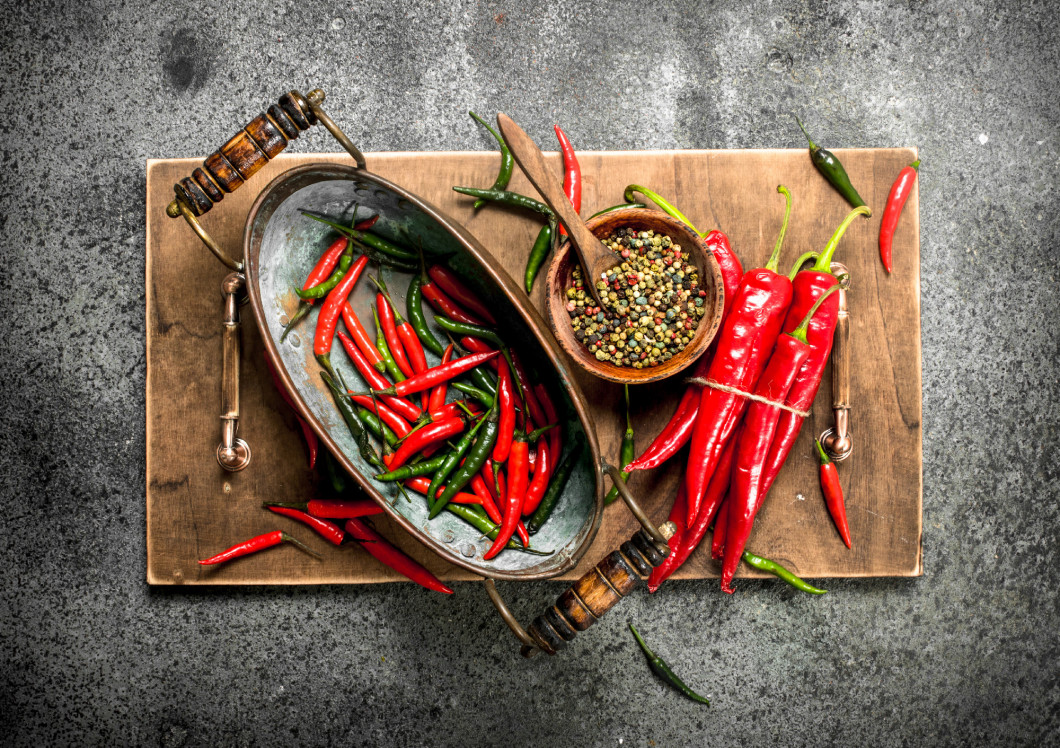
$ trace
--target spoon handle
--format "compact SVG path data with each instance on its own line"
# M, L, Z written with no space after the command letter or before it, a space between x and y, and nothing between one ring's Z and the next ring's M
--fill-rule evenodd
M499 112L497 119L499 128L515 160L546 203L555 213L560 222L564 225L586 273L586 283L599 305L600 300L595 283L601 272L618 263L618 258L599 241L585 225L564 193L561 183L547 167L542 152L524 130L505 114Z

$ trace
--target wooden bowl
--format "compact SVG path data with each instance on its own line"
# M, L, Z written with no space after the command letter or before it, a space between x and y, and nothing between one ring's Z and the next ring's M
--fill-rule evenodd
M682 351L658 366L638 369L600 361L576 338L566 307L567 301L566 290L572 285L572 274L579 260L568 241L558 249L549 268L546 292L547 313L553 331L562 348L581 368L598 377L619 383L640 384L661 380L684 370L704 353L720 328L724 298L723 281L719 265L701 238L685 224L660 211L640 208L629 208L611 212L589 219L586 225L597 238L604 239L619 228L629 227L639 231L651 230L668 236L690 255L690 262L698 268L701 288L707 291L704 314L691 341Z

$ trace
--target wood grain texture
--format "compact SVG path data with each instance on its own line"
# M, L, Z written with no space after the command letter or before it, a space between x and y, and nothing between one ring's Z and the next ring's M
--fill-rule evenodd
M261 500L302 501L314 495L315 483L293 415L274 390L262 363L262 344L244 306L240 436L250 442L254 460L243 473L226 474L213 459L219 436L222 313L220 283L227 273L182 222L164 215L175 182L187 176L201 160L149 160L147 167L147 579L152 584L301 584L382 582L402 579L355 547L334 548L302 526L261 510ZM911 576L921 574L921 394L918 188L914 188L894 239L894 272L889 277L878 261L879 217L894 175L917 156L913 149L835 150L876 215L851 227L836 256L851 269L852 431L855 443L853 456L839 465L855 549L847 551L833 528L818 487L812 438L831 424L829 372L794 450L764 505L747 547L807 577ZM583 216L620 202L624 186L634 182L652 187L678 205L700 230L721 228L748 269L766 262L783 215L784 201L775 191L779 182L792 190L794 206L782 265L808 249L821 249L849 207L814 170L805 150L699 151L583 154ZM491 206L472 212L472 200L451 191L451 185L491 185L497 166L496 153L369 153L368 168L416 193L467 225L514 278L519 278L540 224L524 214ZM593 407L605 458L616 461L622 432L621 387L577 371L578 382ZM670 381L632 388L632 414L639 448L643 448L669 418L684 385ZM293 533L324 555L319 562L289 546L213 569L203 569L195 561L248 537L277 528ZM655 522L664 521L685 463L683 453L659 470L635 474L629 483ZM200 221L222 246L239 257L243 225L257 188L233 193ZM565 580L576 580L633 534L638 526L620 502L608 508L595 543ZM471 579L471 574L450 565L380 520L380 530L445 580ZM262 186L289 167L314 162L350 163L348 155L282 155L262 168L253 183ZM674 579L717 577L718 565L699 551L674 575ZM536 193L517 171L510 188L531 195ZM544 277L539 278L531 299L544 310ZM562 167L558 153L545 154L557 174Z

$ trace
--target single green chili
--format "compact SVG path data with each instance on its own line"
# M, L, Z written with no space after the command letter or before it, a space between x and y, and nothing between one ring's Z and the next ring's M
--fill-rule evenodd
M493 522L483 513L479 513L481 508L474 505L455 504L451 503L446 506L447 511L457 516L480 531L483 536L491 540L495 540L501 528ZM506 546L506 548L540 556L547 556L552 555L552 551L541 551L523 546L513 538Z
M514 168L514 159L503 137L482 118L473 111L469 111L469 115L486 128L497 141L500 149L501 161L499 171L492 188L496 190L505 190L510 182ZM476 210L486 203L486 199L479 199L472 206Z
M397 245L374 233L352 229L304 210L301 212L308 217L330 226L343 235L371 249L406 263L417 263L417 253L409 249Z
M372 308L377 334L376 343L376 347L379 351L386 371L394 382L404 381L406 378L394 359L387 344L385 335L379 319L378 312L373 303Z
M532 534L540 530L552 513L583 451L584 443L581 433L578 433L567 456L560 462L538 507L532 515L526 525L528 532Z
M478 431L485 422L486 416L480 417L477 423L462 436L453 447L452 451L448 453L447 458L433 475L427 493L428 501L433 510L439 489L455 469L470 447Z
M467 452L463 465L456 469L448 479L445 490L437 499L429 514L429 518L435 517L450 501L455 494L463 489L480 470L491 453L498 434L498 410L494 406L481 421L484 425L482 432Z
M384 482L403 481L410 478L430 474L437 470L450 454L447 452L438 454L427 460L412 464L407 464L394 471L381 473L374 476L375 479Z
M828 591L814 587L774 561L758 556L745 550L742 557L744 561L755 568L778 577L797 589L815 595L823 595Z
M592 218L619 210L625 209L646 208L645 203L635 202L630 202L605 208L593 214L590 218Z
M635 458L635 453L634 434L631 423L629 412L629 390L628 383L624 385L626 424L626 429L622 439L620 451L620 460L619 465L624 466L630 464ZM611 488L605 498L605 506L613 503L618 497L618 488L616 486ZM623 480L628 479L630 473L623 471L619 471Z
M832 186L855 208L866 205L852 184L846 171L840 161L829 151L818 146L811 138L799 118L795 116L796 121L808 140L811 160L813 164Z
M385 471L388 469L376 453L369 440L368 435L354 410L346 393L347 388L338 371L333 372L339 381L338 385L326 371L322 371L321 376L331 391L342 416L357 444L361 455L364 460L381 471Z
M629 627L637 642L647 658L651 670L668 685L692 700L710 706L709 700L698 694L686 685L670 668L667 663L650 649L633 624L629 623Z
M555 221L551 219L541 230L537 237L529 255L524 275L524 283L527 294L531 293L535 279L554 245L554 238L556 231Z
M453 190L459 193L495 202L536 212L549 218L554 218L554 213L547 205L532 198L517 193L504 190L482 189L458 186L453 186Z
M492 407L494 401L494 397L486 391L465 383L456 381L451 381L449 386L473 398L487 407Z
M444 347L434 336L430 329L422 308L422 286L425 281L423 273L418 273L413 275L408 288L406 298L406 308L408 320L423 345L440 357L444 355ZM422 270L423 259L421 254L421 268Z
M628 203L634 201L634 193L639 192L658 206L661 210L682 222L702 237L704 234L698 231L690 221L674 206L668 201L653 191L640 185L632 184L627 186L624 192L624 198Z

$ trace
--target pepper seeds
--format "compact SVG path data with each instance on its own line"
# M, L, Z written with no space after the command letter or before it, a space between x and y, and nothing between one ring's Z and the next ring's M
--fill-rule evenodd
M576 337L598 360L635 368L654 367L666 361L689 345L704 313L706 291L700 288L697 268L687 262L687 255L669 237L650 230L638 232L628 227L614 231L603 243L624 260L595 282L604 307L595 307L595 299L585 288L584 274L579 264L572 273L573 286L567 289L567 310Z

